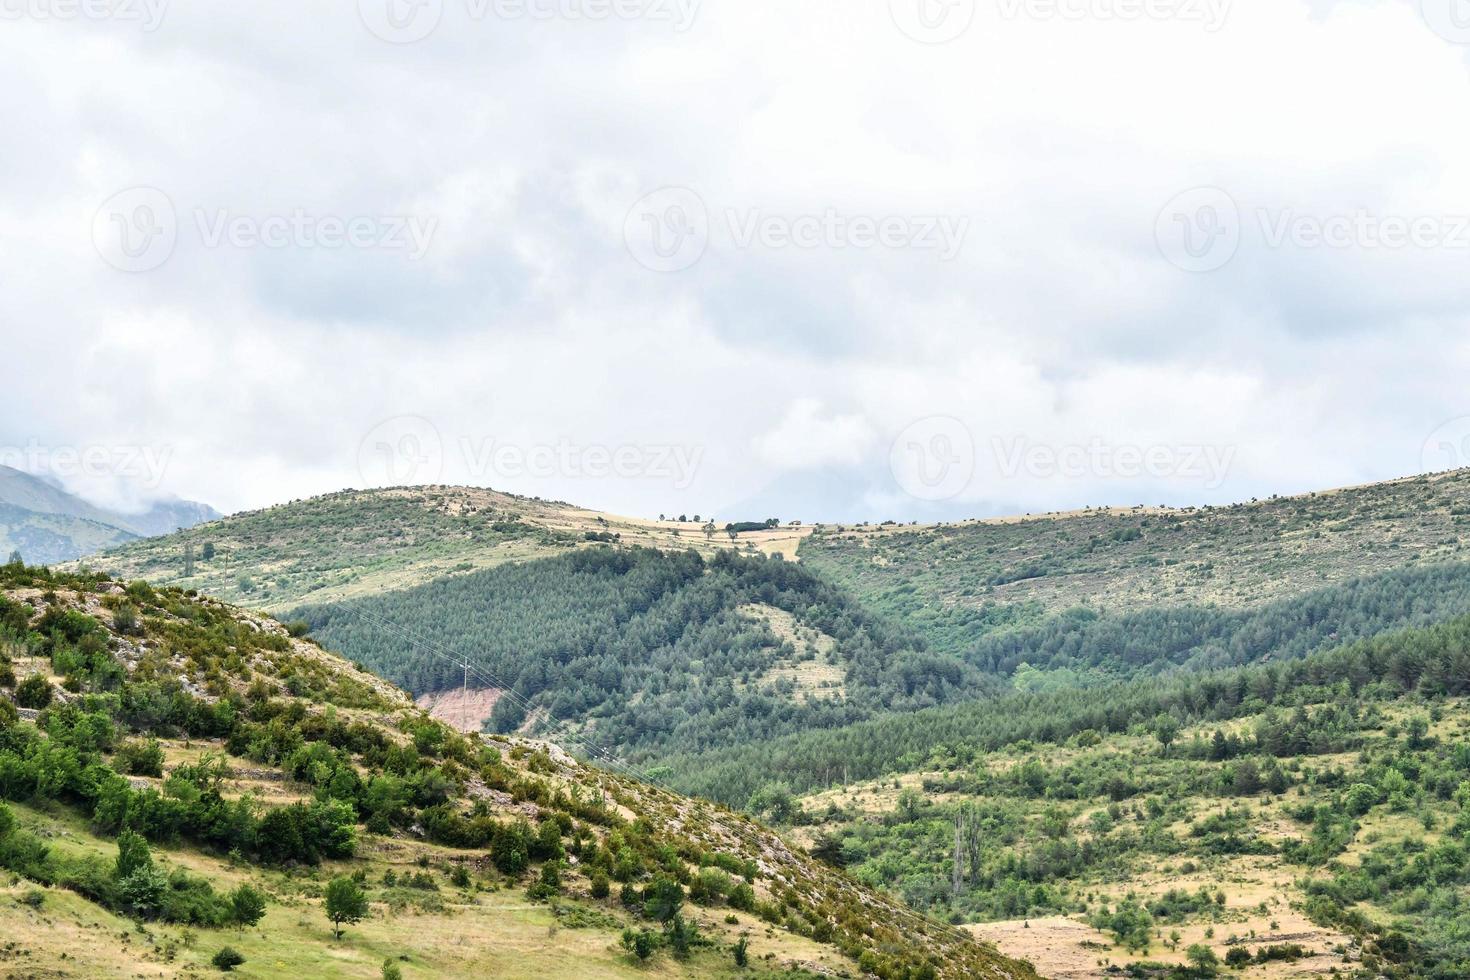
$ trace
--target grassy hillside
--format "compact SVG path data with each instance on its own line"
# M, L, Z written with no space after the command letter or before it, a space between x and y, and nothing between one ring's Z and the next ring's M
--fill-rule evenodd
M936 650L959 652L982 634L1036 624L1079 605L1116 614L1177 605L1251 608L1386 571L1466 558L1470 528L1470 471L1457 471L1356 488L1222 507L1179 510L1115 510L921 527L821 527L798 551L804 563L848 589L864 604L920 628Z
M1102 976L1099 962L1181 961L1188 946L1203 941L1219 957L1297 944L1318 973L1330 966L1367 976L1458 978L1470 970L1470 921L1463 899L1470 881L1470 617L1432 627L1384 636L1286 664L1031 695L882 719L845 729L666 760L684 788L732 800L795 826L816 854L939 915L966 922L1000 924L977 930L1011 951L1068 948L1070 955L1050 966L1068 976ZM1033 937L1023 920L1050 917Z
M228 945L243 956L242 975L745 976L1032 977L1036 974L955 930L914 914L788 846L780 837L720 807L671 795L624 774L588 768L550 745L516 739L467 739L428 719L401 691L268 621L180 591L10 566L0 571L0 798L0 862L12 875L0 894L5 960L25 975L197 975ZM337 936L326 912L346 910Z
M182 533L130 543L87 558L85 564L123 579L143 578L156 583L195 589L247 607L279 612L306 603L325 603L405 589L441 578L493 568L507 563L551 556L605 542L708 553L733 547L725 532L708 537L696 521L650 521L598 513L564 504L519 497L478 488L418 487L397 489L343 492L235 515ZM741 534L735 545L742 550L792 554L807 529L778 528ZM192 546L196 558L193 576L185 576L185 549Z

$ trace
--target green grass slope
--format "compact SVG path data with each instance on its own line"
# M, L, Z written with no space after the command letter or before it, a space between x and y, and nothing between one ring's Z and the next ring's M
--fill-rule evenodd
M935 650L959 652L981 635L1036 624L1078 606L1118 614L1175 605L1247 609L1392 570L1466 558L1470 525L1470 471L1463 470L1348 489L1220 507L1179 510L1114 510L920 527L823 527L800 545L801 561L846 589L866 605L921 629Z
M190 588L251 608L279 613L305 603L330 603L406 589L435 580L608 543L677 551L697 550L707 556L734 547L746 552L792 554L808 528L774 528L743 534L734 546L724 533L706 535L697 521L647 520L604 514L562 503L515 496L481 488L428 486L341 492L233 515L185 531L104 549L66 567L99 569L124 580L143 578L159 584ZM193 574L186 576L186 550L194 552Z
M936 915L967 923L1014 955L1032 955L1040 970L1070 976L1106 976L1099 964L1164 963L1137 975L1181 976L1188 947L1202 943L1218 957L1250 955L1256 976L1314 975L1335 970L1351 975L1451 979L1470 971L1470 747L1470 617L1384 636L1289 663L1040 694L885 718L844 729L666 760L684 789L733 800L791 826L812 852Z
M0 801L0 865L11 875L0 891L1 960L21 975L198 975L228 945L245 958L238 972L255 976L666 976L1033 977L1037 974L964 933L914 912L793 848L782 837L728 810L651 787L628 773L590 768L545 742L464 737L429 719L398 689L268 620L183 592L11 565L0 568ZM337 936L326 912L347 909Z

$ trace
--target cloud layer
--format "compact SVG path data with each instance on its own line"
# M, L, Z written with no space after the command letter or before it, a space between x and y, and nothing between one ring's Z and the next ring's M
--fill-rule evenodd
M234 509L398 478L460 480L638 514L714 510L730 518L907 519L1110 503L1227 501L1470 463L1467 311L1470 253L1470 47L1434 1L1385 3L1197 0L842 0L422 0L262 0L246 11L198 3L106 0L91 18L56 0L14 0L0 34L0 121L10 138L0 158L0 321L9 372L0 399L0 447L168 451L153 487ZM75 480L97 498L137 496L137 474Z

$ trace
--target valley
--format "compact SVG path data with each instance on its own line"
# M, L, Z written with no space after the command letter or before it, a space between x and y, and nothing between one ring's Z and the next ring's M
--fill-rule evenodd
M214 595L275 616L296 650L341 652L366 688L321 686L343 668L285 676L285 694L352 713L354 699L384 696L452 739L483 737L503 761L545 746L567 790L617 784L624 820L657 808L651 827L684 827L685 800L708 800L710 819L775 829L756 849L889 902L879 919L918 913L933 970L951 976L956 929L984 941L979 955L1030 961L1043 977L1189 979L1235 969L1250 977L1454 977L1470 959L1466 920L1470 696L1470 473L1457 471L1362 487L1204 509L1108 509L931 526L752 524L731 534L691 521L643 521L482 490L444 487L345 492L232 517L164 537L135 541L66 566L63 574L152 581L175 596ZM781 970L919 977L876 958L908 953L802 948L840 940L824 927L779 916L764 927ZM501 874L456 895L455 915L522 915L496 898L514 886ZM363 824L389 847L454 847L457 834L371 820ZM259 802L307 805L323 791L292 773L253 780ZM736 939L718 914L693 920L715 949ZM583 950L574 957L616 976L630 961ZM168 764L187 765L189 748L163 738ZM462 812L492 816L467 783ZM716 831L731 847L746 831ZM612 908L621 928L638 923Z

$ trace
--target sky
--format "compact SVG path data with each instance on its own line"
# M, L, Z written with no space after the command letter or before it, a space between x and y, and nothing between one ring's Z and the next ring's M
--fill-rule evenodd
M1470 464L1470 0L257 0L249 6L162 0L0 0L0 320L7 380L0 392L0 463L49 472L99 503L130 508L171 493L233 512L349 487L462 482L642 516L698 512L731 519L930 520L1110 504L1205 504L1345 485Z

